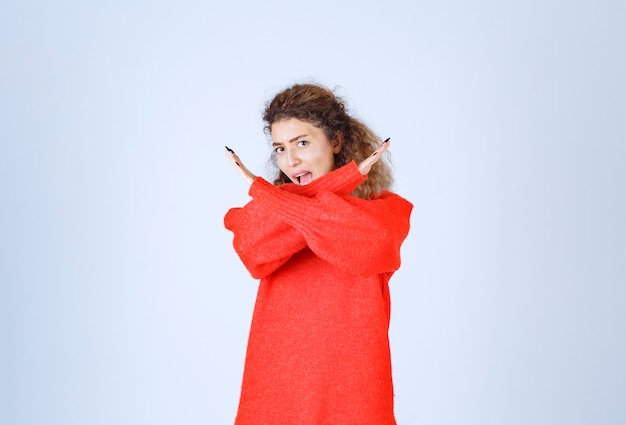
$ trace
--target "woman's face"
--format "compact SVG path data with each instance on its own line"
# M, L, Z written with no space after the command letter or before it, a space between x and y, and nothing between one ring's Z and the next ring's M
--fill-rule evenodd
M342 141L340 137L332 141L328 140L323 130L307 122L294 118L290 118L272 123L271 132L273 147L276 155L278 167L294 184L305 185L335 169L334 155L340 152Z

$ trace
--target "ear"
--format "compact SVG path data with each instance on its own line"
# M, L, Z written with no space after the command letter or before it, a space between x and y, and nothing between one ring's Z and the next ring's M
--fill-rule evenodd
M342 131L338 130L335 135L334 139L331 142L334 154L338 154L341 150L343 145L344 137L344 135Z

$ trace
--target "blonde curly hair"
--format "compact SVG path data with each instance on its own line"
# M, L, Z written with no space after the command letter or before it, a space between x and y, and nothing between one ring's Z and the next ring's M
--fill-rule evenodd
M335 167L338 168L354 160L358 165L380 146L381 139L365 124L347 113L344 101L330 90L320 85L314 84L296 84L278 93L266 106L263 116L265 124L264 131L271 136L271 128L273 123L292 118L303 120L323 130L328 140L334 140L339 132L343 133L343 142L341 151L335 155ZM354 190L353 195L365 199L371 199L384 190L389 190L393 182L390 164L385 156L373 165L366 180ZM275 173L274 186L292 182L278 167L275 154L271 155L270 161L271 167Z

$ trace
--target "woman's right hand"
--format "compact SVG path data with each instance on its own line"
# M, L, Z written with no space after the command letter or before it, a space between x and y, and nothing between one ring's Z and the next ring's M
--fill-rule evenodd
M383 152L389 148L390 142L390 138L383 141L381 145L377 150L358 165L359 170L362 175L367 175L371 169L374 164L381 158Z
M249 171L243 164L239 157L233 150L226 146L225 145L226 150L225 152L227 157L231 160L231 162L242 177L250 186L256 177L256 176Z

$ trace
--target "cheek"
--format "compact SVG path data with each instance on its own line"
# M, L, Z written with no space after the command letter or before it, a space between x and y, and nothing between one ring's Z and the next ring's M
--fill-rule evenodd
M334 154L330 153L325 155L323 160L324 166L327 172L329 172L335 169L335 158Z
M310 157L310 162L315 163L318 167L326 169L331 165L329 164L334 164L334 155L324 148L315 152L316 153Z
M285 169L286 169L285 165L285 161L284 156L277 156L276 158L276 162L279 169L281 171L286 174Z

